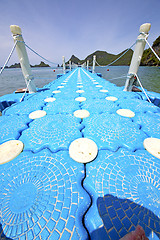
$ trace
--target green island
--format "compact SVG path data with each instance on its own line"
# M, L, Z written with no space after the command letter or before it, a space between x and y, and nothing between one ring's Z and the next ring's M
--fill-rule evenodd
M99 51L99 50L89 55L83 60L81 60L77 57L73 55L71 57L67 63L68 65L69 63L69 61L76 64L82 64L89 60L89 64L91 65L93 60L93 56L96 55L96 61L97 61L99 65L106 65L114 61L115 60L126 51L127 50L125 50L120 53L116 55L108 53L105 51ZM160 63L153 53L150 48L149 48L144 51L141 62L141 66L160 66ZM130 65L131 60L133 52L133 51L131 48L125 55L116 62L113 65L113 66ZM160 56L160 35L153 43L152 47L156 53Z

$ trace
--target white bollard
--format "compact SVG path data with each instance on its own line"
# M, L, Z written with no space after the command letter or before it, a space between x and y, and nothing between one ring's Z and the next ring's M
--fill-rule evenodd
M89 68L89 60L87 60L87 72Z
M137 39L135 49L132 58L130 66L127 77L125 85L124 91L132 91L132 87L135 80L134 76L135 77L138 71L141 60L144 50L146 43L145 39L149 38L148 37L148 33L151 27L151 25L150 23L146 23L141 25L139 30L140 32L140 33Z
M17 40L16 49L19 59L22 71L27 87L29 91L29 93L34 93L36 92L36 88L34 83L33 80L34 78L31 72L31 69L28 57L26 50L26 49L22 35L22 32L20 27L16 25L12 25L11 24L10 29L13 35L14 42L16 42Z
M93 64L92 73L95 73L95 67L96 59L96 55L94 55L93 58Z
M72 70L71 64L71 60L69 61L70 71Z
M63 74L67 73L66 72L65 61L65 57L63 55L62 59L63 63Z

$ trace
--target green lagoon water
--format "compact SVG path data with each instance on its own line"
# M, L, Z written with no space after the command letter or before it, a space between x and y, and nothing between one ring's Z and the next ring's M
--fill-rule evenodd
M26 86L21 70L22 69L5 69L3 73L0 76L0 96L2 96L6 94L12 93L19 88L25 88ZM156 67L140 67L138 73L138 75L142 83L143 87L149 91L157 92L160 93L160 68ZM124 86L126 80L126 76L129 68L128 66L111 66L109 67L96 67L96 72L102 73L102 77L107 80L117 85L118 86ZM62 73L62 69L60 68L55 70L55 72L54 73L53 68L32 68L32 74L33 74L36 87L42 87L50 82L54 80L56 80L57 74L61 74ZM115 78L122 77L120 76L125 76L125 77L118 79L113 79ZM106 70L109 69L109 71Z

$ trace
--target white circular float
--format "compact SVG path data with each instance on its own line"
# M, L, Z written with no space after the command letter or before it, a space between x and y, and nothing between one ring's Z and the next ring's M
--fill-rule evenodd
M79 88L82 88L84 86L80 85L78 86L77 84L78 89Z
M62 91L58 90L55 90L51 93L60 93Z
M146 138L143 143L145 149L154 156L160 159L160 139L156 138Z
M48 102L53 102L57 99L53 97L49 97L51 98L47 98L43 101Z
M35 119L43 117L47 114L46 111L42 110L39 110L35 111L29 114L29 118L31 119Z
M83 90L77 90L76 93L83 93L85 91Z
M83 109L81 110L77 110L74 112L74 116L78 118L82 118L80 119L86 118L90 116L90 114L87 110Z
M96 85L97 88L104 87L101 85Z
M109 91L108 90L103 89L101 90L98 91L105 93Z
M87 138L80 138L75 140L70 144L69 149L69 154L71 158L77 162L83 163L87 163L93 161L96 157L98 152L98 148L95 142Z
M115 112L118 114L122 116L131 118L135 116L135 113L132 111L128 109L119 109Z
M115 101L119 99L113 96L108 96L110 97L106 97L105 99L111 101Z
M86 98L84 97L79 97L75 98L75 101L77 101L81 102L86 101Z
M93 82L93 84L100 84L97 82Z
M59 86L56 88L64 88L64 86Z
M15 158L23 151L24 145L21 141L17 140L12 140L8 141L0 145L0 164L3 164L8 162L14 159Z

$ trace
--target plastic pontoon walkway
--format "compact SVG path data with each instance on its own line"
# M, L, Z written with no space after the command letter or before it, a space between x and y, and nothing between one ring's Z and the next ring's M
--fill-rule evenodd
M0 181L1 185L0 192L0 239L33 240L60 239L66 240L71 239L118 240L127 233L135 229L138 224L142 226L149 239L160 239L160 159L155 157L144 148L143 141L148 138L160 138L160 108L152 103L149 103L143 93L125 92L119 87L81 68L77 68L44 87L35 94L26 94L24 101L18 102L22 94L11 94L0 98L2 114L0 118L0 144L13 140L20 140L24 145L24 149L17 157L10 161L0 165ZM69 149L73 141L80 138L87 138L94 141L98 149L98 153L95 159L88 163L81 163L74 160L70 156ZM32 119L30 114L37 110L43 110L46 115L40 118ZM84 118L75 116L75 111L85 109L89 116ZM129 109L130 117L123 116L116 112L120 109ZM153 100L158 98L160 94L155 94Z

